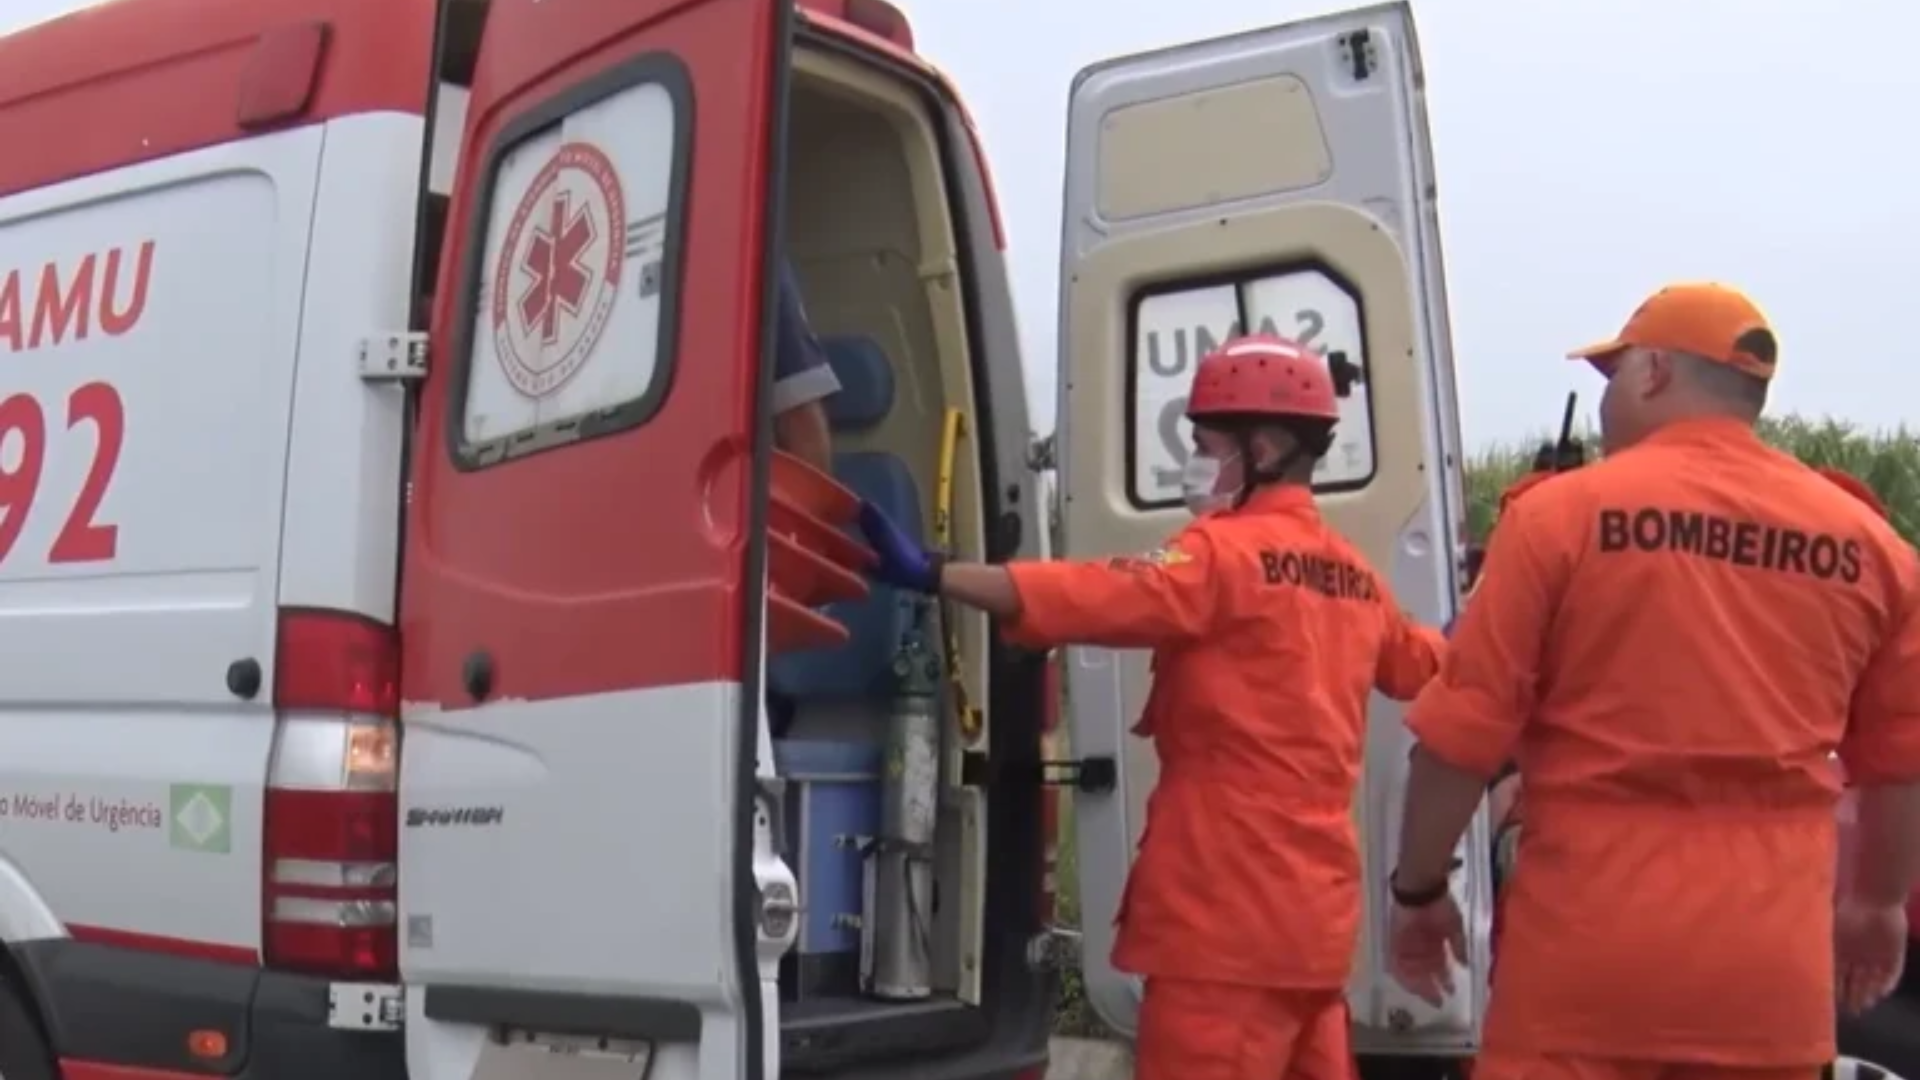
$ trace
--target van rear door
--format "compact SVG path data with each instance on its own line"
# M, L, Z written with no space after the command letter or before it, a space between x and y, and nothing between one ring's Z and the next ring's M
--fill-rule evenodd
M1151 550L1186 521L1179 481L1190 430L1182 416L1193 365L1201 353L1246 326L1343 354L1362 374L1344 403L1336 444L1316 478L1322 509L1389 577L1400 601L1421 621L1438 625L1451 616L1455 602L1461 493L1451 367L1419 59L1408 5L1396 3L1100 63L1078 74L1071 94L1063 235L1059 438L1065 554L1082 558ZM1143 702L1148 675L1145 654L1084 648L1067 655L1071 732L1075 756L1118 758L1118 786L1109 794L1079 794L1075 812L1089 998L1106 1021L1125 1032L1135 1029L1140 987L1108 966L1118 894L1131 863L1157 767L1150 745L1126 735ZM1444 1009L1427 1008L1384 975L1385 905L1369 909L1350 992L1359 1050L1430 1053L1469 1045L1485 995L1477 977ZM1409 741L1398 706L1375 699L1364 787L1355 806L1366 851L1369 903L1386 895ZM1460 899L1475 916L1474 969L1484 969L1488 859L1468 857ZM1468 849L1485 851L1484 822L1477 822Z
M410 1071L417 1080L465 1080L556 1068L577 1075L729 1078L774 1075L777 942L758 957L755 852L773 850L755 811L763 555L757 488L762 314L771 310L772 284L762 263L769 218L770 145L791 30L786 0L627 0L621 3L495 3L480 48L449 227L414 459L402 594L404 752L401 775L400 886Z

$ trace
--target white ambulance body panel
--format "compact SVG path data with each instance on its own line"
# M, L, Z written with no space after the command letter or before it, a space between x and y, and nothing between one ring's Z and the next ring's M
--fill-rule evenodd
M271 745L276 616L282 606L314 606L392 619L403 433L399 389L362 383L354 353L361 336L406 325L423 124L418 117L375 115L212 147L0 199L0 358L10 368L0 395L0 656L6 657L6 692L0 696L0 742L34 751L0 757L0 937L11 943L60 935L176 939L242 957L258 952L261 932L262 802Z

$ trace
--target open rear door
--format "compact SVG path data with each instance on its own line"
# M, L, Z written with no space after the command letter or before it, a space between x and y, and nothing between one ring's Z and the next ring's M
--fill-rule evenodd
M792 884L756 809L764 565L762 326L774 293L765 267L773 151L790 36L789 0L638 0L544 3L494 3L483 35L454 195L414 458L404 569L400 889L410 1071L415 1080L565 1076L733 1079L777 1074L775 963L791 930ZM763 895L771 899L768 942L757 939Z
M1277 333L1344 356L1362 372L1344 403L1335 446L1317 477L1323 511L1388 575L1401 602L1424 623L1441 624L1455 607L1460 488L1451 368L1419 64L1409 8L1397 3L1111 61L1084 70L1075 80L1070 106L1062 262L1060 460L1065 554L1084 557L1151 550L1186 521L1179 480L1190 431L1182 416L1194 362L1241 327ZM1067 664L1074 755L1119 758L1119 784L1112 793L1077 796L1076 819L1088 995L1105 1021L1133 1031L1140 988L1108 965L1118 894L1131 862L1158 767L1149 744L1126 734L1143 705L1148 676L1145 653L1072 649ZM1479 978L1442 1011L1423 1006L1384 976L1384 904L1369 909L1350 993L1360 1050L1426 1052L1469 1046L1485 996ZM1366 780L1355 808L1365 846L1370 902L1385 897L1410 740L1398 706L1375 699ZM1462 900L1476 916L1475 970L1484 970L1488 859L1465 852ZM1468 851L1485 852L1484 822L1478 822Z

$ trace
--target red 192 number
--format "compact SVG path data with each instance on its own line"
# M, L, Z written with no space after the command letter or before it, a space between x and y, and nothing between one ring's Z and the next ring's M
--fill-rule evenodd
M94 518L112 480L124 438L124 416L121 397L110 384L96 382L79 387L67 399L66 427L70 432L84 421L93 423L97 436L95 452L77 497L47 556L53 564L112 560L117 551L117 526L96 524ZM23 531L43 474L48 439L46 414L36 397L21 392L0 401L0 515L0 561L8 557ZM20 458L8 469L3 451L16 432L22 438Z

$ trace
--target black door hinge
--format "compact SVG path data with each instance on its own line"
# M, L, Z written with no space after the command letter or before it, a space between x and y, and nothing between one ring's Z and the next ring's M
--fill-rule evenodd
M981 789L990 788L998 777L988 754L976 751L968 751L962 754L960 786L967 788Z
M1077 760L1029 762L1022 767L1002 768L993 763L985 753L968 752L962 755L960 784L964 787L988 789L1004 783L1017 782L1046 787L1070 787L1082 793L1105 794L1117 789L1118 765L1113 756L1098 756Z
M1044 786L1071 787L1082 793L1103 794L1113 792L1117 786L1118 764L1113 756L1095 756L1076 760L1040 762L1040 783Z

